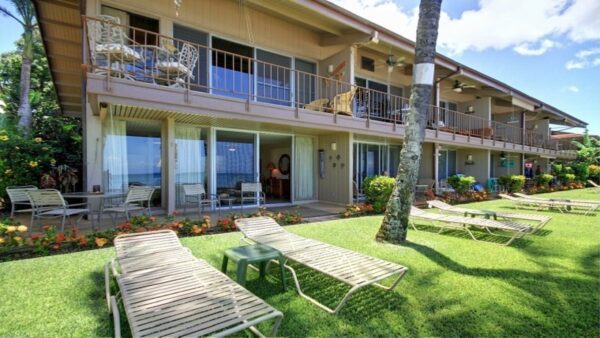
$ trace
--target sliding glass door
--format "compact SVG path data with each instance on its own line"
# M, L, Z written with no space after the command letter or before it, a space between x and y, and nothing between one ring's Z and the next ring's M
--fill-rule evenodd
M207 193L208 189L206 184L207 178L207 130L197 126L176 124L175 128L176 160L175 171L176 169L175 182L176 204L177 209L183 207L184 201L184 185L197 184L203 185Z
M226 194L231 197L239 196L242 183L247 183L258 182L257 163L257 135L253 133L224 130L216 130L216 154L215 158L216 174L216 192L221 195ZM232 203L240 203L237 200Z

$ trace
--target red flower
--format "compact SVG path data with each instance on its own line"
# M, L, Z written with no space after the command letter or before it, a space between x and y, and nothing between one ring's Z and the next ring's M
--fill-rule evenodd
M55 242L57 243L61 243L61 242L65 241L66 237L64 233L61 232L57 234L55 238Z
M52 227L49 225L45 225L41 228L46 231L50 229Z
M34 235L30 235L32 236L30 237L32 241L37 241L40 237L41 239L41 235L37 234L32 234Z

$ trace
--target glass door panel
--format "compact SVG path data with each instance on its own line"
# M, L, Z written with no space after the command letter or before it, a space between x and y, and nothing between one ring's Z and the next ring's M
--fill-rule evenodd
M218 130L216 134L216 190L217 194L226 194L230 196L239 198L241 191L241 183L252 183L258 181L258 174L256 168L257 155L256 134L232 131ZM232 202L239 204L239 199Z
M212 91L214 94L246 99L248 98L248 94L253 95L254 91L254 62L252 61L254 49L250 47L222 39L213 37L212 42L213 50L211 55L212 59Z

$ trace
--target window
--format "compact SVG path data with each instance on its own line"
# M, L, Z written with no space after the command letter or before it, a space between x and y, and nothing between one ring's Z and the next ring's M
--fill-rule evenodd
M375 63L374 59L363 56L361 58L361 68L369 71L374 72L375 70Z
M291 58L266 51L258 49L256 54L257 60L262 61L257 63L257 101L289 106L291 105Z
M215 37L212 37L212 83L213 93L220 95L248 99L248 93L253 96L254 80L254 69L252 60L254 51L252 47L247 46Z
M454 112L458 111L458 107L456 103L445 101L440 101L438 106L442 109L439 110L439 121L443 122L445 127L446 126L453 126L455 121L455 114Z
M456 174L456 151L452 150L439 150L438 165L438 180L446 180L447 178Z
M301 104L307 104L311 102L316 99L316 76L317 68L316 63L306 61L299 59L295 59L295 69L298 71L296 80L297 86L296 93L297 101Z
M365 87L373 91L366 91L359 89L356 95L357 109L359 116L365 115L369 113L371 117L384 117L389 116L390 100L389 94L397 95L398 93L402 94L402 88L388 85L374 81L361 78L355 78L355 84L360 87Z
M362 184L365 178L377 175L387 175L392 177L396 176L401 147L399 145L371 144L357 142L353 144L353 172L353 179L359 189L362 189Z
M159 21L155 19L106 6L101 6L101 14L118 18L121 25L130 26L128 34L129 38L139 45L157 45L157 35L159 32ZM146 34L143 30L152 32L157 34Z
M190 79L190 85L192 90L207 92L208 78L208 49L200 47L198 60L195 67L193 75L193 79ZM204 32L200 31L180 25L174 23L173 30L173 34L174 38L195 43L195 47L208 45L208 34ZM178 44L180 49L184 44Z

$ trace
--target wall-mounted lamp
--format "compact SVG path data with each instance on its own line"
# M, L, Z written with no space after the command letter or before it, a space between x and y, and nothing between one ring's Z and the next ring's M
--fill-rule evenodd
M332 143L331 144L331 150L333 151L337 151L337 144L338 143L334 142Z
M506 154L503 152L500 153L500 158L501 160L505 160L506 158Z
M468 156L467 154L467 160L465 162L466 165L472 165L474 164L473 155L469 154Z
M474 107L471 105L469 105L466 110L465 113L468 114L472 114L476 111L474 111Z
M327 70L328 68L328 73L331 74L332 74L334 70L334 66L333 64L329 64Z

